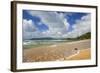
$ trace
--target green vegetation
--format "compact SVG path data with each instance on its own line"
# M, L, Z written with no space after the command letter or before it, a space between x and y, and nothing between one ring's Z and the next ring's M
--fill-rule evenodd
M82 35L82 36L76 38L82 40L86 39L90 39L91 37L91 33L89 32L87 33Z
M82 35L76 38L67 38L67 40L79 40L90 39L91 37L91 33L89 32L87 33Z

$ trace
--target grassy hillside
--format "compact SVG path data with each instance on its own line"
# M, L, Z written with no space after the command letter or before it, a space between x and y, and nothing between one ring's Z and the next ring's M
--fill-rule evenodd
M76 38L81 40L86 39L90 39L91 37L91 33L89 32L87 33L82 35Z
M79 40L90 39L91 37L91 32L87 32L89 33L86 33L76 38L67 38L67 40Z

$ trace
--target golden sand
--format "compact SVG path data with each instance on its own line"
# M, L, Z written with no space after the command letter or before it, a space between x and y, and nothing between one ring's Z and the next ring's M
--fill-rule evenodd
M90 49L86 49L84 50L80 50L80 53L66 60L82 60L87 59L91 59L91 53Z
M68 60L77 60L90 59L91 57L90 53L90 49L87 48L90 48L90 40L84 40L86 41L82 40L82 41L69 43L57 44L55 45L57 46L53 45L40 47L29 49L24 49L23 52L23 62L32 62L47 61L52 61L61 60L59 61ZM79 50L80 52L78 54L72 57L67 59L67 57L68 57L77 53ZM78 48L78 50L75 50L75 48Z

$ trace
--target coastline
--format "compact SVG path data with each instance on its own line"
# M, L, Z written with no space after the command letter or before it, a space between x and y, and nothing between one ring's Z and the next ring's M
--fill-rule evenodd
M85 40L83 40L71 42L63 43L61 45L61 43L48 46L38 47L39 48L24 49L23 52L23 62L33 62L48 61L52 61L61 60L59 61L68 60L77 60L90 59L90 51L91 49L90 48L91 44L90 46L91 40L89 39ZM71 56L75 54L76 54L78 55L76 55L72 57L69 56ZM80 51L78 54L77 54L78 51ZM77 50L74 49L77 48ZM71 58L67 58L69 57L70 57Z

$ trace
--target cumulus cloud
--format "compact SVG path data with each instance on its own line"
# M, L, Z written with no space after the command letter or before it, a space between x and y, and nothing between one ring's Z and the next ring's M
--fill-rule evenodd
M34 24L30 18L30 20L24 19L23 20L23 31L30 32L34 32L36 30L36 26L35 28Z
M39 28L35 26L34 22L30 19L31 20L23 19L23 39L28 39L35 38L48 37L59 36L53 32L58 30L56 29L53 31L48 30L46 31L41 32L37 29ZM41 25L42 25L40 21L38 24Z
M49 37L54 37L58 38L56 37L60 38L58 37L69 38L74 38L79 36L83 34L91 31L91 16L92 15L88 14L80 18L82 19L79 20L75 20L75 22L76 22L73 26L69 24L66 17L68 14L66 13L61 12L59 13L55 12L39 11L26 11L32 16L36 16L40 18L40 22L38 22L38 25L41 26L44 24L48 27L48 30L43 31L39 31L38 26L35 25L35 22L30 19L31 20L23 19L23 38L26 39L34 38ZM68 32L66 31L70 29L70 28L68 27L72 26L73 30Z
M68 34L63 35L63 37L71 38L75 38L76 37L81 36L81 35L91 31L91 16L92 15L88 14L82 17L81 18L80 20L76 20L76 24L75 24L72 26L73 30L72 31L67 33Z
M48 12L42 11L44 12L40 11L42 12L38 11L28 11L29 14L33 16L38 16L44 24L48 26L49 27L49 31L48 31L48 30L43 32L43 34L46 33L44 34L52 37L56 36L54 37L58 37L62 36L62 34L68 30L69 24L67 21L67 18L66 20L63 13L61 14L62 13L58 14L57 12ZM47 32L51 32L49 33Z
M68 30L70 25L65 17L66 16L70 14L68 13L64 13L60 12L59 14L56 12L55 11L56 14L64 25L65 25L66 29Z
M22 24L23 28L23 39L26 39L31 38L32 34L32 33L36 31L36 26L35 28L34 24L31 19L30 20L24 19L23 19L23 26Z

